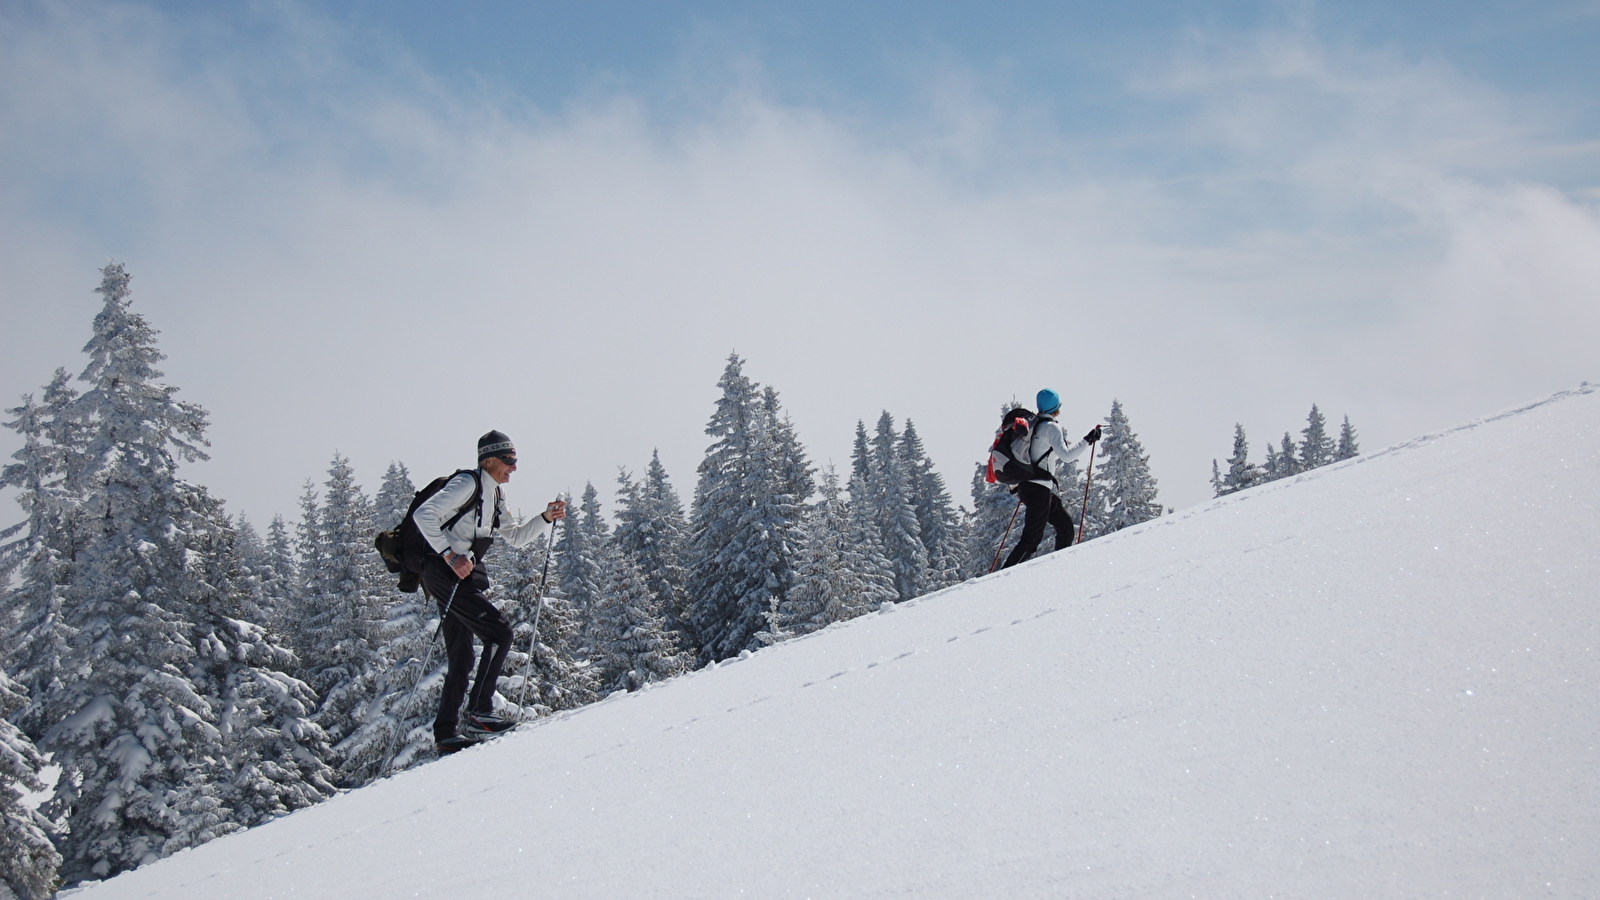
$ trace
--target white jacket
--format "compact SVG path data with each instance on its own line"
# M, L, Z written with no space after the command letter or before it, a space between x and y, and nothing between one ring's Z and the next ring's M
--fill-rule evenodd
M1082 439L1069 449L1065 444L1062 430L1054 418L1040 416L1032 427L1029 462L1038 465L1046 458L1046 452L1053 449L1055 459L1064 464L1080 456L1090 445ZM1055 482L1049 479L1036 479L1031 482L1050 488L1056 487ZM1047 464L1042 466L1048 471L1052 468Z
M440 490L417 508L413 518L420 532L436 552L443 554L447 549L463 555L467 554L476 538L500 536L516 547L524 547L542 532L548 523L541 514L512 525L513 518L507 508L500 487L486 471L479 469L456 475ZM441 527L463 506L470 502L474 491L474 477L483 483L481 516L478 509L469 509L448 532ZM501 527L497 531L493 526L497 509L500 514Z

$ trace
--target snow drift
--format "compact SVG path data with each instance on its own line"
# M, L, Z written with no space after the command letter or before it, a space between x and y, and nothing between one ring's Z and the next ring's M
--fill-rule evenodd
M1600 597L1600 394L1589 384L1521 409L1228 497L717 667L536 724L480 747L75 893L75 900L122 898L667 897L839 897L1600 896L1600 662L1596 604Z

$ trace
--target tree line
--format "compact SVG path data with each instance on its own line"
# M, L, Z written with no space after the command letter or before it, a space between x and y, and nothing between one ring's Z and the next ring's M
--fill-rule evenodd
M407 466L395 461L369 498L347 459L335 453L324 478L306 481L296 522L276 515L262 531L178 472L181 463L205 459L207 413L163 382L155 331L130 305L130 276L119 263L104 267L86 365L76 379L60 368L37 396L25 395L6 423L24 442L0 480L14 491L25 518L0 533L0 624L6 636L0 693L0 883L22 898L48 897L58 884L103 878L294 811L432 757L431 729L445 665L436 641L437 609L420 593L400 594L372 548L373 533L400 521L416 489ZM705 431L710 441L686 506L656 455L639 476L619 469L609 518L592 483L552 533L519 550L501 543L487 556L497 602L512 620L517 640L499 687L500 703L526 716L546 716L768 646L986 573L1006 537L1017 501L975 466L968 510L956 504L911 423L883 411L872 428L859 421L848 471L812 464L774 388L753 382L730 354ZM1090 540L1162 514L1147 456L1120 402L1112 404L1090 484L1076 462L1056 467L1060 494ZM48 799L36 810L21 793L42 790L46 764L60 768Z
M1314 403L1308 415L1306 428L1301 432L1302 440L1297 444L1286 430L1279 446L1268 444L1264 462L1260 466L1249 461L1249 445L1243 425L1236 423L1233 450L1226 473L1222 472L1217 461L1213 460L1212 486L1216 497L1221 497L1258 485L1278 480L1359 455L1358 435L1345 415L1337 440L1328 433L1326 419Z

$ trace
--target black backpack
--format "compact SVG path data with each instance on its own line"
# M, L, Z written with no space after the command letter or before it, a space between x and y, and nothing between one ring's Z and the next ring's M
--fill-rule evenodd
M1041 465L1054 449L1047 449L1043 457L1036 461L1030 459L1033 427L1038 418L1032 411L1019 407L1005 413L990 449L985 479L987 483L1015 484L1042 479L1055 480L1054 473Z
M402 521L392 529L381 531L375 536L374 545L390 573L400 575L397 589L410 594L418 589L423 562L430 556L437 555L422 535L412 516L419 506L440 491L449 481L462 474L474 475L475 488L472 497L441 525L441 529L448 531L470 510L480 515L483 498L483 485L475 470L460 469L450 475L436 478L415 494ZM500 514L497 507L493 527L498 527Z

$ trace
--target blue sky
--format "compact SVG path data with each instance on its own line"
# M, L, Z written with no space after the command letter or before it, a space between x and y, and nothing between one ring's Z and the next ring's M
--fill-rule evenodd
M294 513L299 487L342 451L371 485L392 458L422 475L454 468L482 430L501 427L526 446L518 489L533 496L643 468L655 446L687 498L723 358L737 349L754 378L778 387L816 460L845 461L856 419L912 418L961 499L1000 402L1051 385L1067 397L1068 423L1086 430L1119 397L1143 439L1169 505L1205 498L1211 458L1228 455L1234 421L1246 425L1257 457L1316 402L1333 419L1349 414L1370 450L1595 378L1600 304L1600 4L953 4L127 2L0 3L0 312L5 318L0 397L37 389L58 365L81 368L98 266L115 257L134 271L136 304L162 330L171 381L212 412L213 459L194 476L255 518ZM574 447L564 435L597 409L623 418L605 448ZM424 414L466 397L472 411L442 423Z

